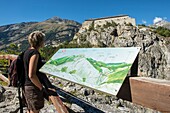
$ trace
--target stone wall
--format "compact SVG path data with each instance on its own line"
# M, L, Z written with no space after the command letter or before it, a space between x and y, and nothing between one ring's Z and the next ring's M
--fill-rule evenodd
M110 22L111 24L112 21L118 24L119 23L121 25L125 23L128 23L126 24L130 23L134 26L136 26L136 24L135 19L128 16L120 16L122 17L117 17L113 18L115 17L111 18L99 19L94 20L95 25L103 25L107 23L105 22Z
M134 26L136 26L136 22L134 18L132 18L127 15L124 15L120 16L116 16L103 18L91 19L87 20L84 22L83 23L81 28L80 28L79 32L81 32L85 31L86 28L87 30L92 23L93 21L94 23L94 27L96 27L98 25L103 26L107 22L111 23L114 22L121 25L125 23L127 24L130 23Z

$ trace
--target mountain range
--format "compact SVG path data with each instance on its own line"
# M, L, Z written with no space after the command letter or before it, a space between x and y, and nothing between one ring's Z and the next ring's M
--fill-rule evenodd
M32 32L36 30L39 30L46 34L45 44L48 45L53 45L55 46L66 41L67 42L71 41L74 35L79 29L81 26L81 24L77 22L72 20L62 19L58 17L53 17L41 22L25 22L14 24L0 26L0 50L5 49L12 43L15 44L19 45L21 49L22 50L28 47L28 45L27 36Z
M163 20L162 20L150 26L157 27L164 27L168 29L170 29L170 22Z

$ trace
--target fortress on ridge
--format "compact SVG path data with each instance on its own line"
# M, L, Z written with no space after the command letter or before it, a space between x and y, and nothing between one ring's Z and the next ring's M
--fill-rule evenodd
M98 18L85 20L83 24L82 23L82 27L80 31L84 31L84 30L89 28L89 27L94 21L94 27L96 27L98 25L102 26L103 25L107 23L108 22L113 23L111 22L115 22L117 24L121 24L119 25L126 23L126 24L130 23L134 26L136 26L136 23L135 18L132 18L127 15L117 15L119 16L114 16L108 17Z

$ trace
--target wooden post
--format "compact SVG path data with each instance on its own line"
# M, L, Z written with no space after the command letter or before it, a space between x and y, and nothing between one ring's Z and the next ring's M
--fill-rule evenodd
M170 81L166 80L162 80L158 79L143 77L131 77L130 80L131 91L132 101L134 103L139 104L146 107L159 111L166 113L170 113Z
M7 83L9 83L8 77L7 79L4 75L3 75L0 73L0 79Z

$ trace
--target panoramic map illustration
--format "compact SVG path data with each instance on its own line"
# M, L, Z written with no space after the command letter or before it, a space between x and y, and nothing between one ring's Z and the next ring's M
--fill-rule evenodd
M63 49L59 49L50 59L40 70L40 71L60 78L66 80L85 86L113 95L117 95L117 94L133 63L139 52L140 48L138 47L130 47L122 48L124 47L120 48L81 48Z

